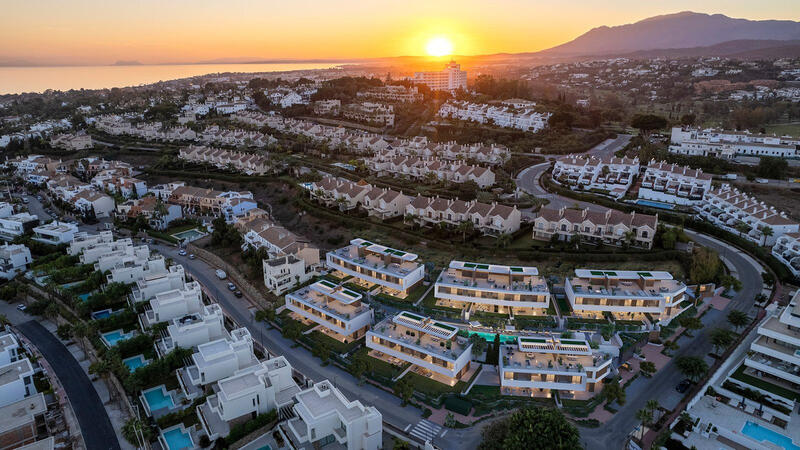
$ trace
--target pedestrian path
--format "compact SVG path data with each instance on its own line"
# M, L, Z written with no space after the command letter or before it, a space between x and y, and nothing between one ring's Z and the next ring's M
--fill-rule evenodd
M409 434L418 438L424 441L431 440L437 436L443 429L443 427L426 419L421 419L411 430Z

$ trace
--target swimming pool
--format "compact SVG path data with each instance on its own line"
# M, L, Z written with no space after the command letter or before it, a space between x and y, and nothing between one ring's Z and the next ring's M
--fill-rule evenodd
M120 341L128 339L132 337L133 333L124 333L122 329L117 330L101 334L102 339L103 339L107 346L111 347L116 345Z
M162 433L163 438L167 445L167 450L175 450L190 449L194 448L194 444L191 438L191 435L183 430L179 426L163 432Z
M171 409L175 407L174 401L167 391L164 385L161 385L142 392L143 397L147 408L151 413L158 410L165 408Z
M745 435L754 439L760 442L767 441L787 450L800 450L800 446L794 444L792 439L789 437L764 427L756 423L749 421L747 421L740 432Z
M144 356L140 354L129 358L127 358L122 361L128 368L130 372L133 372L137 369L146 365L146 362Z
M200 238L207 234L200 231L196 229L192 229L173 234L171 235L175 238L184 242L191 242Z
M478 335L488 342L494 342L495 337L495 333L467 331L470 335L474 334ZM516 342L518 336L501 334L500 337L500 343Z
M96 320L101 319L105 319L110 317L112 313L111 309L106 309L102 310L96 311L91 314L91 317Z
M675 205L667 203L649 200L638 199L635 203L642 206L654 207L655 208L669 210L673 210L675 207Z
M75 286L82 284L85 281L81 280L79 281L77 281L64 284L60 285L60 287L64 289L68 289Z
M86 294L82 294L78 295L78 297L82 302L86 302L91 295L90 293L84 293Z

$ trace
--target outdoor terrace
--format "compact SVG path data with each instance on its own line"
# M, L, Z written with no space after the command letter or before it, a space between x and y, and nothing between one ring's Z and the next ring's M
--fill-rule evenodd
M373 327L372 333L378 337L420 353L412 355L417 358L427 360L429 354L443 360L454 361L461 355L470 348L468 340L458 337L454 339L457 329L448 326L452 331L441 328L443 324L429 322L424 325L415 324L404 317L397 320L400 315L410 313L404 312L390 319L386 319ZM451 348L446 347L449 340Z

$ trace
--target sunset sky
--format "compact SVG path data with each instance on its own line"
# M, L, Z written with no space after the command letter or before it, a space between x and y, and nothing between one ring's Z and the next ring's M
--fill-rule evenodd
M800 19L800 0L763 0L756 2L713 0L657 2L637 0L570 0L559 2L532 0L457 1L409 0L401 2L354 0L249 0L208 1L204 0L133 1L95 0L29 0L25 1L6 1L0 10L0 63L23 61L38 64L109 64L119 60L137 60L143 63L191 62L224 58L333 58L342 59L425 54L426 44L433 38L443 36L452 41L454 53L467 55L541 50L570 40L596 26L631 23L651 16L689 10L752 19Z

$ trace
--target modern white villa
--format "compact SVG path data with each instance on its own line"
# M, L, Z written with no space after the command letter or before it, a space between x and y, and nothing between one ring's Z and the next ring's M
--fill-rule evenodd
M194 281L186 284L184 288L160 292L153 297L149 302L149 309L146 309L139 317L141 326L143 331L158 323L169 321L188 315L201 313L204 307L201 288L198 282Z
M772 249L772 255L774 256L790 270L795 277L800 277L800 233L788 233L779 237Z
M116 263L110 270L110 274L106 277L109 283L123 283L127 284L134 283L143 279L167 272L166 262L163 256L159 255L145 260L137 260L133 258L125 258Z
M345 276L351 276L355 278L354 282L369 288L377 285L384 291L401 298L406 297L410 290L423 281L424 275L424 265L417 261L418 256L416 254L387 247L357 238L351 241L349 246L329 252L326 259L328 267Z
M457 336L458 328L410 312L403 311L380 322L367 332L366 345L371 350L370 355L394 364L412 363L417 372L432 379L453 386L470 370L471 352L471 345L466 338Z
M193 348L204 343L223 338L228 338L229 334L224 325L224 316L221 308L217 303L203 306L200 312L186 315L172 319L162 339L157 342L156 349L161 356L165 355L179 347L186 348Z
M534 267L487 264L459 261L451 261L448 269L442 272L436 282L434 294L438 305L465 310L465 316L468 320L470 311L478 311L513 315L546 315L551 300L551 296L545 280L538 275L538 270Z
M238 371L259 363L253 351L253 343L252 338L247 328L239 328L231 331L230 338L222 338L198 345L197 350L192 356L192 365L180 369L177 374L182 390L187 397L192 399L202 394L205 386L233 375Z
M302 321L317 323L320 327L321 331L342 342L349 342L359 339L365 335L373 320L373 312L371 308L362 302L362 295L354 291L324 279L286 295L285 300L287 309L300 317Z
M602 388L602 381L612 373L612 355L601 350L592 349L588 336L581 332L568 338L555 334L547 334L519 337L514 345L503 345L500 350L499 365L502 394L538 397L550 397L552 390L557 390L562 398L571 398L584 399L599 393Z
M179 289L183 289L186 285L184 269L182 265L175 265L169 267L168 271L145 277L139 280L133 285L132 290L129 296L129 300L135 303L152 300L157 294L168 291Z
M35 227L33 229L34 234L33 239L37 241L52 245L59 245L71 242L74 236L78 231L77 225L56 221Z
M616 319L637 320L665 324L689 306L684 304L686 285L676 279L669 273L661 271L627 271L575 269L575 277L565 279L565 292L575 315L581 317L602 318L606 312L610 314Z

